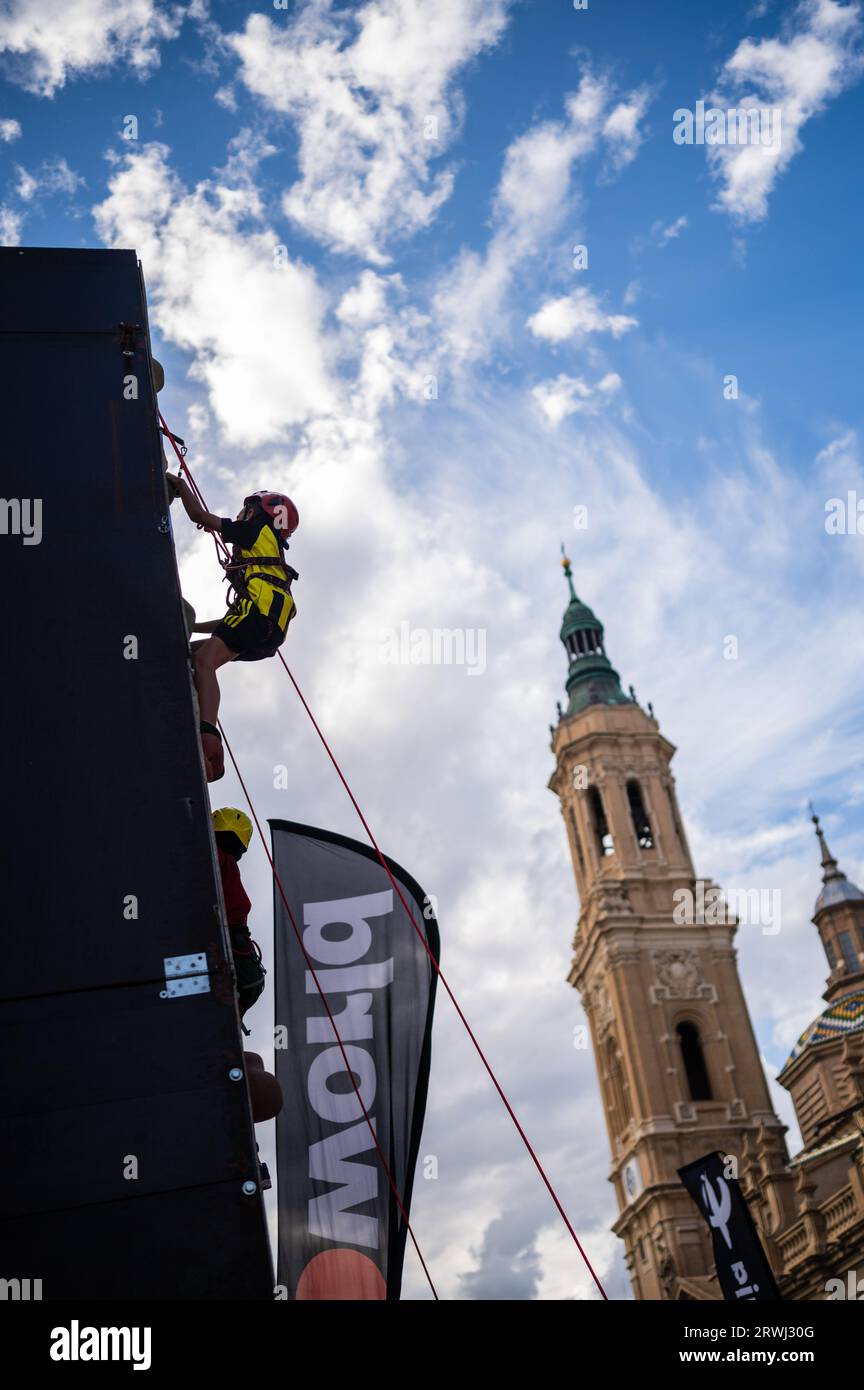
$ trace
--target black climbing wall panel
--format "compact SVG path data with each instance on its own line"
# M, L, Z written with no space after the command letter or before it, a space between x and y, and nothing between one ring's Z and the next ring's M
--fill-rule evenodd
M265 1299L272 1296L272 1270L245 1082L229 1078L243 1058L209 825L209 798L200 760L189 662L155 415L143 281L134 251L0 248L0 574L2 581L0 716L0 920L0 1279L42 1279L42 1298ZM166 998L166 959L202 957L201 992Z

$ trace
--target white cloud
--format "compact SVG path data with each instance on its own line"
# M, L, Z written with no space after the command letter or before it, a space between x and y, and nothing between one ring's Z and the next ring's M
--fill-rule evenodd
M345 292L336 310L337 317L343 322L358 326L366 326L383 316L385 310L387 287L387 280L369 269L362 273L358 283Z
M681 215L672 223L664 225L661 219L652 224L651 232L660 247L664 247L669 241L677 238L688 225L688 219L686 215Z
M526 322L534 336L556 343L576 336L581 339L595 333L609 332L616 340L639 323L631 316L607 313L591 290L584 286L567 296L548 301Z
M578 89L565 98L565 120L542 122L516 138L507 150L493 208L494 231L483 254L463 248L452 269L443 276L432 307L440 325L443 349L456 364L487 356L492 342L503 333L507 315L504 305L519 263L542 249L555 235L573 201L571 179L573 164L598 148L610 99L609 83L588 73L582 78Z
M712 96L711 103L724 109L759 106L779 108L782 114L782 135L771 144L707 145L710 172L720 185L716 206L740 222L761 221L768 215L768 200L777 180L802 148L801 129L861 74L862 62L860 49L861 7L857 2L841 6L834 0L803 0L783 25L781 37L742 41L720 71L719 90Z
M538 384L531 392L542 412L548 425L554 429L566 418L573 414L596 415L605 407L611 397L621 388L621 378L611 371L592 387L580 377L573 377L563 374L552 380Z
M74 194L78 188L84 185L84 178L73 171L64 157L56 157L42 163L35 176L19 165L16 170L18 177L16 189L17 196L24 202L31 202L37 197L46 197L57 193Z
M644 88L631 93L627 99L617 104L604 122L603 133L609 147L613 166L616 171L625 167L634 161L645 138L638 126L643 117L650 97L649 89Z
M214 100L226 110L235 111L239 108L235 92L230 84L216 90L214 94Z
M636 303L640 296L641 292L641 284L637 279L629 282L625 290L622 301L625 307L629 307Z
M4 118L0 120L0 141L6 143L10 143L21 136L22 130L20 123L16 119L10 118Z
M38 180L27 172L22 166L18 166L17 171L18 179L15 191L18 198L25 202L29 201L33 198L39 187Z
M300 179L284 194L283 209L299 226L337 251L359 255L379 265L388 261L387 243L428 225L452 190L453 170L431 171L430 164L446 150L461 117L461 99L452 86L459 71L480 52L497 42L505 26L509 0L442 0L431 6L416 0L378 0L337 12L327 2L300 8L294 18L274 22L262 15L250 15L243 31L225 40L240 58L240 80L271 110L293 118L299 134Z
M16 246L20 244L21 230L23 222L22 214L4 205L0 205L0 244L7 246Z
M816 462L826 477L830 477L845 484L848 480L852 471L856 476L859 465L859 452L857 435L853 429L847 429L835 437L816 454Z
M154 0L126 0L118 5L112 0L64 0L47 14L44 0L10 0L0 17L0 59L9 78L39 96L52 97L70 78L92 74L121 60L134 76L144 77L159 63L159 43L175 38L182 22L182 7L157 5Z
M598 382L597 389L601 392L609 394L616 392L620 387L622 383L620 377L614 372L609 372Z
M109 184L108 197L92 211L101 236L109 246L136 246L145 270L154 326L175 344L193 355L192 375L206 384L213 412L229 439L251 446L288 437L289 431L317 413L331 409L337 393L330 374L321 326L327 303L313 270L278 249L279 237L264 224L261 202L251 178L257 163L273 150L245 133L233 142L227 167L189 192L169 166L166 146L152 143L125 157Z

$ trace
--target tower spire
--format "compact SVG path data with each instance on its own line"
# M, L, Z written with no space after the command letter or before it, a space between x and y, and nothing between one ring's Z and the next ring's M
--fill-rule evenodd
M579 599L574 587L571 563L561 543L561 563L568 586L570 601L564 615L560 636L568 657L569 668L566 684L569 702L565 717L569 717L594 704L628 704L633 702L622 692L619 676L605 654L603 625L588 606Z
M561 544L561 552L562 558L561 563L568 583L571 601L578 604L578 599L574 588L572 575L571 562L565 552L565 548L563 542Z
M811 803L810 812L822 854L823 883L816 902L813 919L823 944L830 968L827 988L823 997L831 999L849 989L850 977L860 977L864 972L864 949L859 956L857 942L864 948L864 894L859 887L848 879L831 853L819 820Z
M842 879L844 876L840 870L837 862L831 854L818 816L815 812L812 802L810 802L811 819L815 827L815 832L819 842L822 854L823 880L826 885L829 881Z

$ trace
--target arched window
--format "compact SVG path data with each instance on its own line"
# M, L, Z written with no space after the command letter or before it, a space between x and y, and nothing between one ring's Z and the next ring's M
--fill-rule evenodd
M838 934L838 939L846 968L849 972L857 972L861 967L852 941L851 934L847 931L840 931Z
M835 949L833 943L829 937L824 942L825 951L831 970L835 969L837 965L837 958Z
M712 1099L711 1087L698 1030L694 1023L682 1022L677 1025L676 1031L679 1038L690 1098L693 1101L707 1101Z
M596 835L599 853L601 857L612 855L614 851L614 842L609 828L601 795L597 787L592 786L588 792L590 811Z
M567 636L565 643L571 663L585 656L598 655L605 655L601 633L599 629L578 629Z
M606 1044L606 1076L611 1125L614 1133L620 1136L632 1117L629 1101L629 1095L620 1055L614 1038L610 1037Z
M640 785L636 780L628 780L627 785L627 793L633 826L638 846L642 849L653 849L655 844L650 822L645 808Z

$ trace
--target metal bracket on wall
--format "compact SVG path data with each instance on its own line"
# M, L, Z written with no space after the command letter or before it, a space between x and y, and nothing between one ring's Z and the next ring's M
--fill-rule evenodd
M129 359L134 356L137 345L136 339L141 334L141 325L137 323L131 324L121 321L118 327L121 339L120 344L121 353Z
M166 988L160 992L160 999L173 998L209 992L210 988L208 965L205 953L195 953L176 957L164 959L165 979Z

